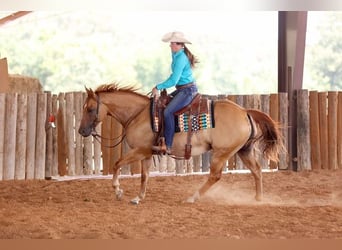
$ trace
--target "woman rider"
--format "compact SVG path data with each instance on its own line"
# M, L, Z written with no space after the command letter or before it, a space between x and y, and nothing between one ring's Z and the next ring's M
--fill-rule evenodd
M160 90L170 88L174 86L177 87L175 91L170 94L174 97L164 110L164 132L166 148L165 145L159 146L153 146L154 150L164 153L171 154L173 141L173 137L175 132L175 126L174 113L189 104L197 93L198 90L195 81L192 70L198 61L196 57L195 57L184 44L191 44L191 42L185 38L183 33L178 31L165 34L162 39L163 42L169 42L171 50L172 58L171 68L172 72L170 76L164 81L156 85L152 90L152 95L157 98Z

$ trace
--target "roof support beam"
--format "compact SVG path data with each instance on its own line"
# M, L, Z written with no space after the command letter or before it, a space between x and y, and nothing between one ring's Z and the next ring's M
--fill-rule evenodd
M302 89L303 83L303 75L305 50L307 23L307 11L280 11L278 14L278 92L284 92L288 93L289 105L289 117L288 121L289 135L288 148L289 158L289 169L297 170L297 115L296 108L297 98L295 94L297 89Z
M19 12L15 12L12 14L0 19L0 26L4 25L6 23L14 20L18 18L28 14L32 12L33 11L17 11Z

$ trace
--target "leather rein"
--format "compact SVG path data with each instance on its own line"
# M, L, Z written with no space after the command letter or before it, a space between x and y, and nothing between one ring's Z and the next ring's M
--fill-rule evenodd
M97 103L96 110L96 114L95 119L93 123L93 129L91 134L94 138L97 141L101 144L102 144L101 140L114 141L120 138L121 137L120 141L116 143L113 145L102 145L103 147L110 148L114 148L120 145L125 138L126 136L126 128L127 126L133 119L130 120L123 129L123 130L122 134L117 137L113 138L109 138L103 137L104 136L98 134L96 130L95 131L96 124L98 121L100 105L100 97L99 95L95 95L97 96L96 103Z

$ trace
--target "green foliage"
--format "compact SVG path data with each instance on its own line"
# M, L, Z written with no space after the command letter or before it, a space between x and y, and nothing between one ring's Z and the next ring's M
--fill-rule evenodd
M0 38L1 57L8 57L9 73L27 75L39 78L45 90L56 93L60 92L84 90L84 85L94 88L98 85L115 81L120 83L139 86L144 94L149 92L154 85L164 80L169 76L171 58L169 46L160 41L161 35L166 32L162 20L167 24L167 19L158 19L161 24L157 25L152 17L152 23L145 19L152 16L158 17L166 15L165 13L121 14L109 12L76 11L78 12L35 12L5 26L0 29ZM188 48L200 59L200 63L195 71L195 75L201 92L212 94L217 94L260 91L273 91L276 84L276 69L263 65L260 75L260 64L276 59L276 50L265 55L258 54L259 58L253 57L256 51L252 49L245 56L250 58L238 56L246 50L246 40L243 44L233 39L222 39L222 34L215 35L200 31L197 36L193 38L196 42ZM274 46L273 49L276 45L273 40L268 42ZM136 18L138 22L132 22L131 18ZM273 72L270 75L264 72ZM200 15L200 21L204 18Z
M9 73L26 75L39 78L45 90L55 93L71 91L83 91L85 86L93 88L100 84L114 82L138 86L142 93L148 93L154 85L166 79L170 73L171 56L169 46L161 42L160 37L170 29L165 27L171 22L166 19L154 19L166 13L119 14L107 11L99 12L86 11L70 12L41 12L37 11L30 14L0 28L0 57L7 57L9 66ZM208 94L237 94L268 93L277 91L277 42L274 37L260 37L251 34L252 30L238 29L232 32L228 26L219 33L198 31L193 33L192 40L195 42L187 47L198 57L200 62L194 72L200 92ZM307 49L312 84L321 88L332 89L341 89L342 79L342 26L341 13L329 15L330 19L320 27L321 37L318 43ZM188 24L190 29L194 29L198 20L194 18L192 26ZM221 27L222 23L214 23L215 26ZM276 11L273 17L276 26ZM152 23L147 21L147 17L151 17ZM200 14L199 20L206 18ZM249 22L248 27L254 25ZM139 21L132 22L133 18Z
M171 73L170 68L171 56L170 51L161 51L152 58L149 54L153 53L149 51L148 53L139 53L135 62L133 66L134 70L135 70L137 79L139 79L139 83L140 82L145 84L140 87L144 93L148 93L156 84L162 82Z
M342 90L342 12L331 12L326 15L326 20L322 21L318 27L318 31L320 35L317 43L311 46L307 47L307 61L313 84L310 85L319 90Z

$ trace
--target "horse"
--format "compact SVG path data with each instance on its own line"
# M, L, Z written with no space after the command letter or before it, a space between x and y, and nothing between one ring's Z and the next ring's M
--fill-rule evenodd
M251 172L255 180L256 200L261 201L263 196L262 177L261 167L254 154L254 149L257 145L265 158L277 162L279 153L283 147L280 125L265 113L252 109L245 109L230 100L214 100L214 113L215 127L197 131L192 138L192 156L199 155L211 150L211 158L209 175L207 181L191 196L184 201L194 203L207 192L213 184L220 180L225 162L235 154L239 156L243 163ZM150 166L152 162L152 144L156 136L151 127L150 96L138 93L137 89L131 86L120 86L116 83L99 85L94 92L91 88L85 87L87 95L83 108L83 112L78 131L83 137L97 134L95 128L108 115L116 119L124 128L123 134L131 150L117 160L113 167L112 185L117 199L121 200L123 193L119 181L120 167L137 161L142 161L140 193L130 201L136 205L145 198ZM174 137L172 152L175 156L180 157L184 156L184 146L187 140L187 132L177 132Z

